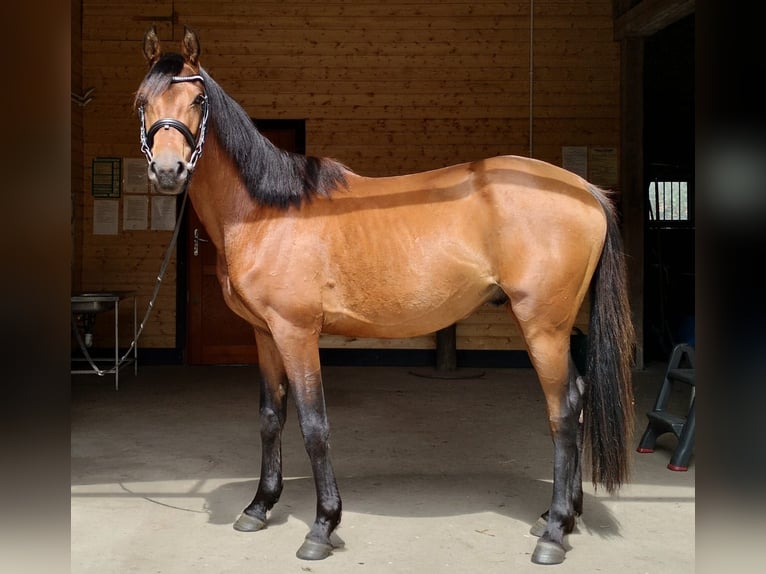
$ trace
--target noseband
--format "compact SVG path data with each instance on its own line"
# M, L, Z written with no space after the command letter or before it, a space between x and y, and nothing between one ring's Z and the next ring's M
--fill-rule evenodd
M137 109L140 121L140 137L141 149L150 164L154 161L151 150L156 132L162 129L174 128L182 134L189 145L193 150L187 165L187 171L191 174L202 152L208 121L208 100L206 95L202 94L201 108L202 116L196 140L187 126L179 120L172 118L164 118L157 120L147 131L145 126L144 105L140 105ZM170 84L177 83L199 81L205 83L202 75L192 75L190 76L173 76Z

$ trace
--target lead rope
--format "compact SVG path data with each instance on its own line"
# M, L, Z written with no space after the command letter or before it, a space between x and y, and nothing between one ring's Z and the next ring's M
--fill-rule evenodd
M181 206L172 237L157 277L153 293L148 305L146 312L140 324L137 332L129 347L125 353L118 361L115 366L108 369L100 369L91 357L80 335L76 322L74 314L71 314L72 327L79 345L86 359L96 374L100 376L104 376L108 374L114 374L127 359L131 352L136 346L137 342L141 335L152 310L160 289L163 278L170 261L174 247L177 242L186 203L188 196L187 190L191 175L191 171L184 184L183 191L183 197Z

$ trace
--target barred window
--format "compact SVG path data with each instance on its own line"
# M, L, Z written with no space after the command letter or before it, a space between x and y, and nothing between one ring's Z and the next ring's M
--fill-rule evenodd
M687 224L691 222L689 185L687 181L665 181L655 180L650 182L648 190L649 220L656 225L663 224Z

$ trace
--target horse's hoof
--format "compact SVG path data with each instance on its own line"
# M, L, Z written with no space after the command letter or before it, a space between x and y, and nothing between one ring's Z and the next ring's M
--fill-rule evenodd
M317 542L312 540L306 539L296 553L296 555L299 559L308 560L321 560L326 558L331 554L333 547L329 544Z
M238 531L245 532L252 532L261 530L266 527L266 522L258 518L249 515L242 512L233 525L233 528Z
M539 517L536 522L530 529L530 534L539 538L543 535L547 526L547 520L542 517Z
M538 540L536 547L532 555L531 560L533 563L540 564L558 564L564 561L566 552L562 546L554 542L542 540Z

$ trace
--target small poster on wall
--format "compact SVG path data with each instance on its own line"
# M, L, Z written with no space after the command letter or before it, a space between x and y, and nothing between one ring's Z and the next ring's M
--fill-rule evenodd
M567 170L572 172L586 179L588 178L588 150L587 146L562 146L562 167Z

